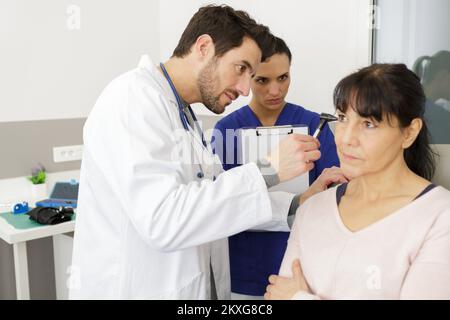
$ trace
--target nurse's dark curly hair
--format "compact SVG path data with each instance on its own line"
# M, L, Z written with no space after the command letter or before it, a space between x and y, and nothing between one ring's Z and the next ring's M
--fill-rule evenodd
M264 61L273 54L275 39L267 26L259 24L244 11L235 10L229 6L223 5L219 6L213 5L209 5L200 8L194 15L183 33L176 48L173 53L173 57L177 57L181 58L190 53L192 47L201 35L208 34L213 40L215 47L215 53L216 57L220 57L230 50L241 46L245 37L249 37L255 41L262 52L262 61Z
M435 171L435 154L431 148L428 128L424 118L426 98L419 78L403 64L374 64L348 76L339 82L334 91L334 102L336 109L345 113L350 106L362 117L370 118L380 121L384 119L390 120L393 115L398 121L401 129L408 127L414 119L418 118L422 120L423 126L415 141L404 153L405 162L414 173L428 180L433 178Z

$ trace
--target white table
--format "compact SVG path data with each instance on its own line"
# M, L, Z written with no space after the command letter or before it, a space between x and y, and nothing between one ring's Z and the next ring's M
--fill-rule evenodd
M28 263L26 242L29 241L52 236L54 242L57 237L66 233L73 232L75 227L75 221L71 221L51 226L43 226L30 229L20 230L13 227L4 219L0 217L0 238L13 246L17 299L20 300L26 300L30 299L30 295L28 269Z
M5 219L0 218L0 238L13 246L16 283L17 299L30 299L27 252L26 247L26 241L34 240L51 236L53 239L53 246L55 269L55 277L57 288L57 297L66 298L66 292L58 294L58 291L62 291L62 288L66 289L65 282L60 276L66 274L67 263L62 263L60 257L65 261L70 260L66 255L71 255L71 246L72 238L69 239L65 234L73 232L75 227L75 222L72 221L52 226L43 226L31 229L20 230L16 229L7 223ZM12 204L27 201L31 206L35 205L30 188L30 183L26 177L18 177L16 178L0 180L0 208L0 212L9 212L11 207L5 209L1 204ZM78 170L53 173L48 173L47 178L48 193L52 190L56 182L63 181L79 180L80 174ZM58 286L58 278L61 283Z

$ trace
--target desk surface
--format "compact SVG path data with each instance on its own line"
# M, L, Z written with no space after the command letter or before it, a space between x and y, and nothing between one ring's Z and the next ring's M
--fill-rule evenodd
M13 244L25 241L33 240L47 237L70 232L73 232L75 227L75 220L55 225L41 226L37 226L36 228L24 229L17 229L8 223L5 219L0 217L0 238L10 244Z
M0 238L10 244L18 243L20 242L38 239L65 233L73 232L75 227L75 221L71 221L55 225L38 227L36 228L20 230L13 227L4 219L0 217Z
M38 239L65 233L73 232L75 227L75 221L71 221L51 226L40 226L36 228L20 230L13 227L4 219L0 217L0 238L10 244L14 244L30 240ZM11 204L26 201L33 206L35 202L31 198L30 184L26 177L19 177L15 179L1 180L0 181L0 204ZM56 182L63 181L70 181L73 179L79 180L79 171L67 171L69 172L49 173L47 182L48 190L51 190ZM0 207L0 212L5 212L10 211L11 207Z

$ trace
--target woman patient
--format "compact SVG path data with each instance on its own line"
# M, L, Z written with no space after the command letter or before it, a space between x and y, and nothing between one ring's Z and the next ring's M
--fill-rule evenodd
M423 119L425 98L419 78L403 64L376 64L361 70L343 79L335 88L334 101L339 120L334 133L342 170L350 182L317 194L305 202L297 214L280 271L279 276L271 275L265 295L265 299L450 299L450 191L430 183L435 168L433 154L429 146L427 126Z

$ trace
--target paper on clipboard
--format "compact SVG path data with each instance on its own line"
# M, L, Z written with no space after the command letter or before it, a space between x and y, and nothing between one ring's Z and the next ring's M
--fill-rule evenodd
M270 151L278 145L282 139L286 138L290 134L301 134L308 135L308 126L277 126L275 127L262 127L246 129L242 129L239 133L240 145L240 159L242 164L244 164L252 162L257 163L258 160L263 159L268 155ZM283 191L298 194L302 193L309 188L309 173L305 173L305 174L286 182L281 183L269 189L269 191Z

